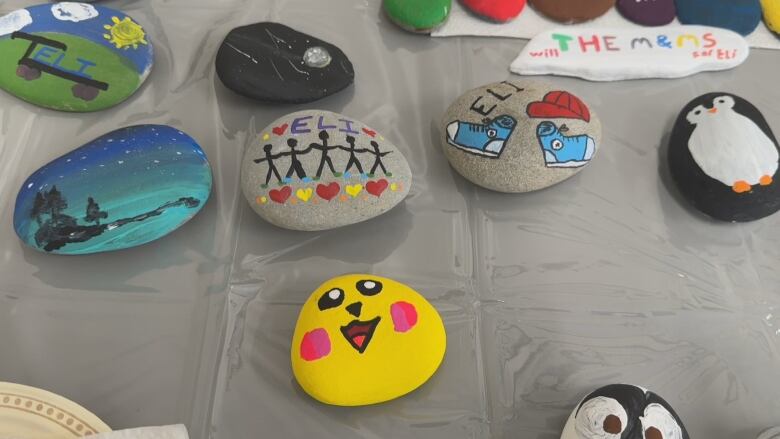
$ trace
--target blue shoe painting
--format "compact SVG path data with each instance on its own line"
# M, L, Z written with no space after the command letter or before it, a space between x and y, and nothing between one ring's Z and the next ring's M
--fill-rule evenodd
M580 167L586 165L594 155L596 145L594 139L586 135L569 136L565 135L569 130L565 124L559 128L552 122L546 121L539 124L537 128L537 137L543 150L546 164L547 167Z
M501 154L508 140L512 134L518 122L513 117L506 115L502 115L490 120L486 120L484 124L456 121L450 123L447 127L447 140L450 144L467 152L492 158L498 158Z

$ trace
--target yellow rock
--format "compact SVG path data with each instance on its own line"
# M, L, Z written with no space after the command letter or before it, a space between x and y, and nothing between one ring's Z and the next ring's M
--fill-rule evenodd
M780 33L780 0L761 0L762 9L763 9L764 20L769 28L774 32Z
M373 404L395 399L418 388L434 374L443 359L446 346L446 334L440 315L426 299L406 285L379 276L359 274L342 276L327 281L316 290L304 304L297 321L291 348L291 359L294 375L304 391L320 402L342 406L353 406Z

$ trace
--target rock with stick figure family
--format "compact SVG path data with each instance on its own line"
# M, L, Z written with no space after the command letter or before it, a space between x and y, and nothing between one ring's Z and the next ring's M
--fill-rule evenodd
M780 185L778 171L780 152L777 140L765 118L753 104L743 98L727 92L714 92L697 97L685 106L678 117L670 137L668 155L671 176L676 183L681 195L697 209L718 220L733 222L753 221L770 215L780 210Z
M549 187L575 175L593 159L601 143L601 125L597 116L579 97L568 91L540 81L510 79L474 89L461 96L449 107L442 120L440 135L443 150L452 167L465 178L480 186L500 192L517 193L528 192Z
M579 23L589 21L599 17L603 15L611 9L615 4L615 0L529 0L530 5L540 14L554 21L565 23Z
M138 90L150 73L153 63L153 49L149 38L142 26L133 18L122 12L102 6L83 3L62 2L28 7L14 11L0 18L0 88L21 99L46 108L72 112L89 112L108 108L125 100Z
M336 113L318 110L306 110L287 115L275 121L262 131L249 145L242 160L241 183L244 195L257 214L272 224L288 229L306 231L326 230L367 220L388 211L404 199L410 190L412 175L408 163L400 151L378 131L353 118Z
M173 127L161 125L140 125L114 130L54 160L35 171L25 180L17 195L13 220L16 233L25 244L42 252L68 255L96 253L134 247L160 238L182 226L201 210L209 197L212 185L212 173L204 152L194 139Z
M624 439L689 439L689 435L680 417L669 403L658 394L639 386L627 384L611 384L599 388L586 395L573 410L566 423L560 437L562 439L603 439L607 438Z
M761 22L762 12L760 0L675 0L678 19L683 24L702 25L729 29L744 36L751 34Z
M215 63L217 75L225 86L238 94L264 102L283 103L303 103L315 101L345 89L354 82L354 72L352 64L346 54L336 46L310 35L305 34L279 23L263 22L239 27L230 31L219 48Z

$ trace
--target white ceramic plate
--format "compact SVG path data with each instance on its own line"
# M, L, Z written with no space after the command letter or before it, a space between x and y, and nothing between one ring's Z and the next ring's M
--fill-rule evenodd
M87 435L112 431L109 427L96 416L81 406L65 398L50 392L32 387L12 383L0 382L0 439L64 439L79 438Z

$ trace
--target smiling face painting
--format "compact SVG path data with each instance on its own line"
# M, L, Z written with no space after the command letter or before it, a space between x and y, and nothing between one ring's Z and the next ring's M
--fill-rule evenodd
M374 404L394 399L412 391L428 380L437 369L443 358L446 345L446 336L441 318L437 312L425 298L407 286L392 280L372 275L346 275L329 280L317 289L303 306L296 326L291 349L291 359L294 375L304 391L319 401L332 405L351 406Z

